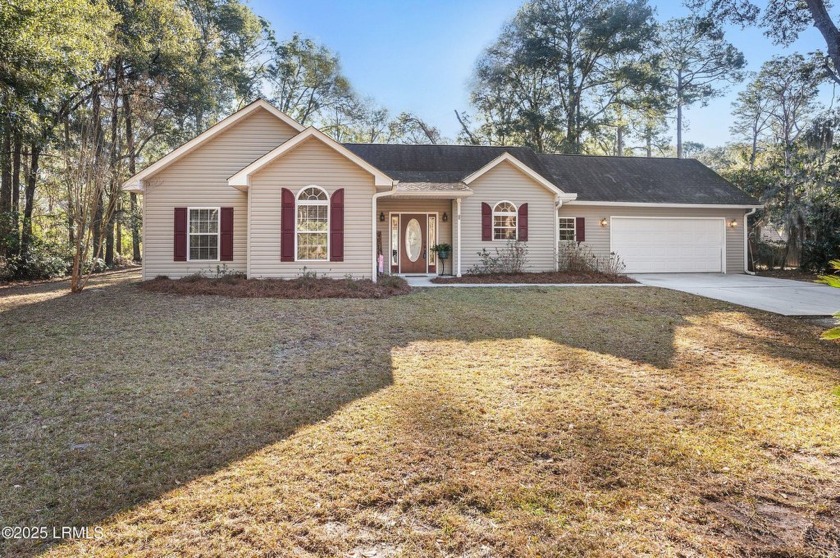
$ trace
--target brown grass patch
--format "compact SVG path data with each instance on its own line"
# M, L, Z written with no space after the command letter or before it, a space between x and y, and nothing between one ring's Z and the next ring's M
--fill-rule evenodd
M232 276L213 278L198 276L188 276L175 280L165 277L160 277L140 283L140 288L148 292L185 295L213 295L242 298L324 299L329 298L344 298L379 299L408 293L411 289L404 279L397 277L385 277L376 282L368 280L302 277L289 280L275 279L248 279Z
M0 540L0 556L96 556L837 556L840 548L840 346L818 340L821 327L682 293L652 288L423 289L385 300L303 300L158 296L123 278L102 278L80 295L47 296L47 285L0 298L0 525L102 527L102 537L90 540Z
M621 283L638 283L634 280L624 275L611 275L595 272L579 272L561 271L557 272L513 273L509 274L468 274L461 277L436 277L430 280L434 283L496 284L501 283L544 284L598 284Z

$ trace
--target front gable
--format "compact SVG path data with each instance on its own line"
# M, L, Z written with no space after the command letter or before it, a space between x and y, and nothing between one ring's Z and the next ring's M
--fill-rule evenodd
M488 178L498 174L500 170L508 173L512 172L518 174L518 182L525 178L531 183L538 185L545 190L560 199L567 200L572 200L576 198L576 194L565 193L544 176L525 164L509 153L506 152L463 179L463 183L473 188L477 185L488 181Z
M371 176L375 186L392 186L394 181L384 173L340 144L311 126L299 134L241 170L229 178L228 184L238 189L247 190L250 186L252 177L277 161L290 156L298 151L302 145L308 145L314 142L320 145L324 153L330 152L325 160L336 160L340 159ZM315 160L313 170L317 170L320 160Z
M280 157L273 157L251 172L247 174L248 187L239 189L248 189L252 187L269 188L273 185L288 187L295 189L309 184L321 186L330 189L334 187L342 187L348 184L356 186L365 185L364 191L370 196L375 190L374 178L370 173L320 141L312 137L298 143ZM228 186L236 182L232 178L228 180ZM246 182L243 177L240 182ZM238 172L236 176L242 176Z
M304 128L264 100L258 100L217 123L192 140L180 146L129 179L123 185L123 189L128 191L143 192L145 183L168 171L183 171L193 165L208 164L227 173L226 177L277 146L287 141L299 133Z
M510 161L503 160L478 174L468 183L474 194L474 199L496 199L519 198L523 197L543 199L551 203L557 195L558 190L549 189Z

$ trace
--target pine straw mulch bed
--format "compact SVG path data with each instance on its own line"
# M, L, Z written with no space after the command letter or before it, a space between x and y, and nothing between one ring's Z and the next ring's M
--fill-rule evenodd
M239 298L271 298L304 299L343 298L378 299L407 294L411 289L404 279L396 277L386 277L375 283L370 280L320 278L304 277L289 280L275 279L251 279L229 276L214 278L195 276L188 276L180 279L171 279L167 277L160 277L140 283L139 287L143 290L149 292L185 295L215 295Z
M819 280L819 274L814 273L797 269L786 269L782 270L778 269L772 270L757 270L756 275L763 277L768 277L793 280L807 282L813 282Z
M559 272L509 273L491 274L468 274L461 277L437 277L432 279L432 283L447 284L453 283L472 284L488 284L511 283L534 284L587 284L638 283L626 275L611 275L594 272L575 272L561 271Z

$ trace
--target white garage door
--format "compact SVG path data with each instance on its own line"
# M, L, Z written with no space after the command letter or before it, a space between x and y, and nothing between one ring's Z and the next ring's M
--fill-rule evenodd
M724 219L716 218L647 218L613 217L611 221L611 251L617 254L626 263L626 273L689 272L723 272L725 223Z

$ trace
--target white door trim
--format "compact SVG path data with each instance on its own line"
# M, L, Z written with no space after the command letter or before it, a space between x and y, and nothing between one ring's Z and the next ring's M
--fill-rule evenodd
M389 270L390 268L390 257L394 248L391 244L393 237L393 225L392 216L398 216L397 245L398 252L397 259L398 275L402 275L401 262L401 243L402 215L425 215L427 219L426 224L426 237L428 237L428 218L435 215L435 244L439 243L440 227L440 219L439 212L419 211L390 211L388 214L388 242L389 250L388 254ZM431 247L427 247L427 252L425 260L425 274L429 275L429 257L428 252ZM437 268L437 259L436 261L436 270Z

